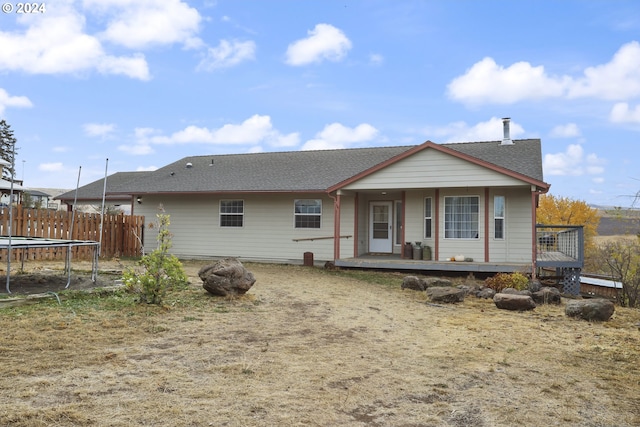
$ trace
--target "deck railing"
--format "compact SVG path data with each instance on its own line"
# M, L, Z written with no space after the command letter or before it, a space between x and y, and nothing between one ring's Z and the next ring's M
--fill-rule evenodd
M582 268L584 263L584 237L583 226L563 225L556 225L536 224L537 267L555 267Z

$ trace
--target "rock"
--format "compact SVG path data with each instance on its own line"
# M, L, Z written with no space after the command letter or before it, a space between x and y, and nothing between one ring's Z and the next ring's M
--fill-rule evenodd
M480 290L476 295L477 298L487 299L491 299L495 296L496 292L491 288L485 287Z
M420 291L424 291L426 288L424 280L416 276L405 276L402 283L401 288L406 289L404 288Z
M463 302L464 300L465 294L464 290L452 287L431 287L426 289L426 293L432 302L450 303Z
M479 291L480 291L480 287L476 284L465 284L461 285L458 285L457 288L463 290L465 293L465 295L472 295L476 296Z
M565 310L565 314L570 317L578 317L585 320L606 321L613 315L615 309L613 303L609 300L598 298L593 299L581 300L572 300L568 301Z
M450 287L453 285L452 284L451 280L447 279L440 278L434 277L429 277L425 279L424 278L425 286L426 288L433 287Z
M234 258L225 258L213 264L202 267L198 273L203 282L203 288L213 295L223 296L244 294L252 287L256 280L251 272L244 267L240 261Z
M532 293L528 290L518 290L514 288L506 288L501 291L501 293L502 293L514 295L521 295L532 296Z
M538 280L534 280L529 283L529 290L533 293L540 291L542 289L542 285L540 281Z
M561 304L561 296L560 292L557 288L551 287L543 287L538 291L533 293L532 295L535 302L541 304Z
M493 300L497 308L502 309L517 311L522 311L535 309L536 305L531 296L523 295L517 295L501 293L494 294Z

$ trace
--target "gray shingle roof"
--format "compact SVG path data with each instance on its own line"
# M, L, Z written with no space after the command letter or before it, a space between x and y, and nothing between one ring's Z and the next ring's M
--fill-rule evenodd
M200 156L186 157L152 172L122 172L111 175L107 180L107 193L111 195L122 194L219 192L282 192L323 191L417 146L396 146L334 150L302 151ZM499 141L487 142L444 144L442 146L524 175L534 180L542 182L541 140L515 140L513 145L502 146ZM80 188L78 198L95 198L102 193L103 179ZM73 199L73 191L57 197Z
M134 185L135 180L150 172L139 172L117 172L107 177L107 194L115 192L127 195L131 194L131 189ZM92 201L101 199L104 187L104 178L93 182L78 188L78 201ZM54 199L65 201L74 201L76 190L71 190L57 196ZM105 198L109 200L121 200L127 196L120 195L115 197L111 196Z

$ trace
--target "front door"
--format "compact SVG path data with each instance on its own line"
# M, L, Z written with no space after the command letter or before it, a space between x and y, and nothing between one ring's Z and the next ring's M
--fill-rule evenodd
M393 201L385 202L371 202L370 207L369 252L376 253L392 253L392 245L393 241L392 236L392 211Z

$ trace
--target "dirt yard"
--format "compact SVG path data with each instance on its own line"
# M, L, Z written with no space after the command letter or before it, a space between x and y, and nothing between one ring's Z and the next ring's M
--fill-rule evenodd
M185 264L194 289L170 295L165 308L120 303L117 295L69 302L62 296L62 305L51 299L32 306L0 309L0 426L356 426L635 426L640 425L640 311L618 308L609 323L591 323L565 318L564 307L546 306L522 313L497 310L492 302L470 298L457 305L430 305L424 293L400 289L403 274L362 275L291 266L247 264L258 280L247 296L233 300L207 295L196 273L205 262L190 262ZM119 265L102 264L100 268L117 269Z

